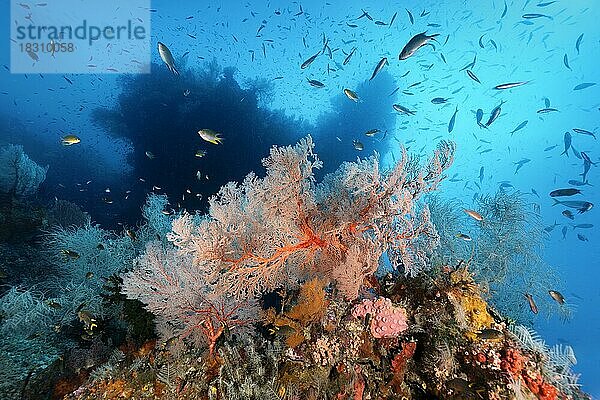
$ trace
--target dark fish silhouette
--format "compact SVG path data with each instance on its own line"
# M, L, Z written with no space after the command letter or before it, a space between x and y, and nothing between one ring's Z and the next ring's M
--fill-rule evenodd
M449 122L448 129L448 133L451 133L454 128L456 118L458 110L458 107L456 107L455 111L451 118Z
M503 105L504 101L501 101L501 103L493 109L489 118L485 125L487 127L489 127L499 116L501 112L501 106Z
M584 35L583 33L577 38L576 43L576 45L575 45L578 55L580 51L580 45Z
M580 214L588 211L592 209L593 208L593 204L589 202L585 201L562 201L555 199L553 199L554 203L553 206L557 205L558 204L565 206L569 208L577 209Z
M478 83L481 83L477 76L470 70L468 68L466 71L467 74L470 78Z
M578 194L582 194L580 189L572 188L567 188L565 189L557 189L550 192L549 195L552 197L559 197L570 196Z
M568 151L570 147L571 149L572 138L570 133L569 132L565 132L564 137L564 151L560 154L566 154L568 157Z

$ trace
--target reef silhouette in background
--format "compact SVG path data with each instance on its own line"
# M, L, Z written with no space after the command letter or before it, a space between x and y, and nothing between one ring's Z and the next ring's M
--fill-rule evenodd
M221 68L214 60L198 72L181 67L181 76L174 76L162 66L152 65L152 74L123 77L122 82L122 93L119 98L117 107L113 109L96 109L93 113L93 120L105 129L111 135L127 140L133 147L127 158L133 168L134 179L142 178L146 191L138 190L131 194L138 210L148 190L169 194L174 206L178 203L183 207L196 208L204 204L207 197L217 192L222 183L242 179L246 171L260 168L260 160L267 155L271 146L285 144L296 141L308 127L306 123L285 116L282 112L261 108L261 100L269 96L270 84L261 80L250 82L247 89L243 89L234 77L235 70L231 68ZM203 140L197 132L202 129L211 129L223 137L223 144L213 144Z
M93 120L111 135L127 140L132 148L127 159L133 168L133 177L123 182L116 192L132 191L127 214L139 218L139 210L148 191L168 194L174 205L190 208L204 208L208 197L213 196L224 183L242 180L247 171L260 169L260 163L272 146L293 143L308 132L314 132L318 148L329 168L335 169L341 162L353 160L361 153L371 154L374 149L384 151L386 147L381 138L386 129L394 128L394 117L390 101L378 95L381 91L393 90L394 84L392 75L382 73L377 82L366 82L358 86L357 92L362 96L358 103L350 101L342 92L332 99L333 110L322 114L314 126L303 120L287 116L282 112L265 107L270 101L274 87L266 80L249 81L244 89L235 78L235 69L231 67L222 68L213 60L198 71L182 67L180 76L174 76L161 65L153 65L151 74L124 77L117 107L112 109L100 108L93 111ZM209 129L220 134L224 143L213 144L203 140L197 132L201 129ZM365 152L358 152L352 145L352 140L359 140L365 144ZM363 134L373 128L380 129L379 137L368 137ZM145 190L138 190L141 183Z

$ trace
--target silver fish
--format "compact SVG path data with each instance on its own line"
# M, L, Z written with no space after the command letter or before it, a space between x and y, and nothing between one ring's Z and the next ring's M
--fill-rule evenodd
M175 62L171 52L170 51L167 46L160 42L158 42L158 48L159 54L161 58L171 72L176 75L180 75L176 68L175 66Z
M373 79L388 62L386 56L379 61L370 78L369 81Z
M439 34L428 35L424 32L416 35L411 38L401 51L399 55L399 60L405 60L410 57L420 48L428 44L429 40L435 40L435 37L439 36Z
M494 89L499 90L509 89L524 85L528 83L530 81L523 81L519 82L514 82L501 84L494 87Z
M416 112L412 111L405 107L399 104L393 104L393 108L396 112L407 115L414 115L415 113Z
M322 54L319 52L317 53L306 60L301 64L300 68L303 69L304 69L311 65L314 60L316 59L319 54Z

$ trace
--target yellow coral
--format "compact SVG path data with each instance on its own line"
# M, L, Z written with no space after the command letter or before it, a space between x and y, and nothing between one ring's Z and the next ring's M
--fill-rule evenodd
M326 282L318 278L313 278L303 284L300 290L298 303L285 315L289 318L298 321L301 325L305 326L312 322L315 322L321 319L328 305L325 294L324 289Z
M327 282L318 278L313 278L303 284L300 290L298 303L292 307L289 311L279 315L272 309L267 310L264 319L278 329L274 332L280 332L286 335L286 343L289 347L293 348L299 345L306 339L303 332L305 327L317 321L321 320L329 303L326 299L324 288Z
M474 340L477 338L476 332L489 327L493 323L493 319L487 311L487 303L477 294L470 293L459 297L460 304L464 311L471 331L466 334L469 339Z

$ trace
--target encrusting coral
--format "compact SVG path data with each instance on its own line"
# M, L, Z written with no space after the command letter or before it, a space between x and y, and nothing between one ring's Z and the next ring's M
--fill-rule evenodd
M353 308L352 315L355 317L365 317L370 314L370 326L371 334L376 338L389 338L398 336L408 328L406 315L403 308L394 306L390 299L381 297L376 300L365 299Z

